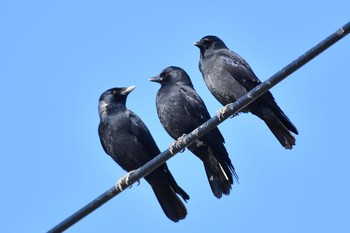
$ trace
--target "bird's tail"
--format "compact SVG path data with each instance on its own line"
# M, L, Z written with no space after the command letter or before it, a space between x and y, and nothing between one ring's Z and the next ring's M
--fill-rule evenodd
M296 140L292 134L290 133L292 132L296 134L298 134L298 132L296 128L291 122L288 118L283 112L283 111L279 109L281 111L273 111L270 109L266 107L258 107L251 111L254 115L256 115L260 118L265 121L266 124L278 140L283 147L287 149L292 149L292 148L295 144Z
M207 145L203 144L199 145L196 142L188 148L203 161L209 184L213 193L217 198L221 198L223 194L226 195L230 194L231 187L233 183L233 175L238 181L238 177L231 163L230 162L230 166L223 162L219 161L211 149Z
M189 199L189 197L186 192L179 187L176 183L169 170L165 171L170 173L166 176L164 174L157 174L157 172L153 172L144 178L150 183L153 190L159 203L163 210L166 216L170 219L175 222L185 218L187 214L187 210L185 206L176 193L179 193L180 195L185 201Z
M189 195L177 184L174 178L171 173L166 164L163 164L162 169L163 167L163 169L167 175L168 180L170 184L170 185L174 191L182 197L185 202L190 199Z
M217 163L213 168L212 164L206 163L204 161L204 165L208 180L213 193L217 198L221 198L223 194L225 195L229 195L230 193L232 183L233 184L229 179L229 178L220 165L220 163Z
M177 222L180 220L185 218L187 214L187 209L179 198L174 191L171 186L165 187L167 186L157 185L152 185L152 188L156 196L158 201L167 217L172 220L172 221Z

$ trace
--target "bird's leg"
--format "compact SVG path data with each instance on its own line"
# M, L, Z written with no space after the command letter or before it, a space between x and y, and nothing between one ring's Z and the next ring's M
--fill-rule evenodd
M129 181L130 181L129 179L131 174L135 172L133 171L128 172L126 175L125 175L120 178L117 182L115 186L117 190L118 189L122 191L123 191L122 183L123 185L123 183L127 185L129 185ZM138 182L139 184L139 181Z
M174 154L174 149L179 146L182 142L183 143L184 140L187 135L188 134L184 134L181 136L169 146L169 150L171 154Z

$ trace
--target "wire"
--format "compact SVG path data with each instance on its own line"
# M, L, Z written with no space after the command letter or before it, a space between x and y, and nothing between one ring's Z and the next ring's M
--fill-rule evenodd
M176 154L184 149L196 140L210 131L232 115L238 112L288 76L344 37L350 32L350 21L342 27L315 46L283 68L267 80L263 82L233 103L227 105L220 109L217 115L207 121L189 134L184 135L172 143L172 146L136 170L132 171L121 177L117 184L105 192L69 217L48 231L50 233L61 232L67 229L98 208L102 205L151 172Z

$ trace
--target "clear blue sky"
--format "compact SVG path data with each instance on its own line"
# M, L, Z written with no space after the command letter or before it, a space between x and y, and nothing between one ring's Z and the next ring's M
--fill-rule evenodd
M322 1L151 1L138 2L96 1L17 1L1 0L0 5L0 79L1 119L0 207L1 232L45 232L111 187L125 173L102 149L97 132L99 119L97 110L98 98L103 91L112 87L136 85L136 89L129 96L127 106L140 116L151 131L161 150L165 150L173 140L164 131L156 115L155 98L159 85L148 82L148 78L157 74L165 67L175 65L184 68L190 75L197 91L206 103L212 116L221 107L207 89L198 69L199 50L192 44L207 34L213 34L222 38L228 46L246 59L262 81L266 79L350 20L350 4L348 0ZM249 114L242 114L223 123L220 128L226 140L226 146L240 178L240 184L234 186L231 195L218 200L211 193L201 162L187 151L171 159L168 163L177 181L192 197L187 204L188 216L184 221L175 224L166 218L148 184L144 181L116 197L72 227L67 232L308 232L349 232L350 188L349 184L350 172L349 133L350 35L300 69L271 90L279 105L298 128L297 145L290 151L283 149L262 121Z

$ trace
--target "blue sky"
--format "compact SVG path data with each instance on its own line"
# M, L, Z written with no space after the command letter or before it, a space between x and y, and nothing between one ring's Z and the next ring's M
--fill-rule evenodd
M155 98L159 85L148 82L148 78L157 74L165 67L175 65L184 68L190 75L197 91L206 103L210 113L214 115L221 106L208 91L198 69L199 51L193 44L205 35L214 34L224 40L227 46L244 57L262 81L266 79L349 21L349 1L206 1L156 1L119 3L113 1L15 1L1 0L0 5L0 50L1 148L0 181L2 187L0 215L2 232L45 232L111 187L125 173L103 150L97 134L98 118L97 105L100 94L108 88L134 85L138 86L129 96L127 106L140 116L147 125L161 150L165 150L173 140L164 131L156 115ZM144 181L116 197L72 227L66 232L301 232L349 232L350 189L349 184L350 172L348 168L350 161L348 149L350 125L349 101L350 41L349 35L271 90L279 105L298 128L297 145L290 151L283 149L263 122L250 114L242 114L226 121L219 127L226 140L226 146L240 179L240 184L234 186L230 195L218 200L211 193L201 162L187 151L171 159L168 164L178 183L192 196L187 204L188 216L184 221L175 224L166 218L148 184Z

